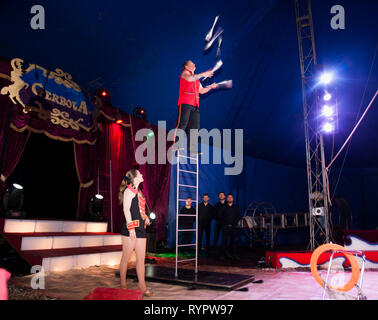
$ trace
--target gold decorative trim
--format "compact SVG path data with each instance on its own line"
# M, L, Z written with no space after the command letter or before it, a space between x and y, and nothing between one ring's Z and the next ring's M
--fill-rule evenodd
M1 181L3 181L5 184L7 177L5 177L2 173L0 177Z
M134 156L136 151L134 140L133 128L132 123L131 115L129 113L129 118L131 129L132 140L133 146Z
M56 136L55 136L44 130L39 130L32 127L28 125L25 126L20 129L16 127L12 122L10 125L10 126L12 129L18 132L24 132L25 130L29 130L34 133L42 133L46 135L48 137L52 139L61 141L66 142L68 142L72 141L79 144L86 144L93 145L95 144L97 139L96 139L92 142L91 142L88 140L77 140L74 138L63 138Z
M101 114L107 119L111 121L114 121L115 123L116 119L110 116L105 113L103 112L105 111L100 110L99 114ZM131 122L127 124L121 123L122 124L118 124L124 127L131 127Z
M42 107L43 106L39 104L40 108L32 107L31 106L27 106L27 110L28 112L33 111L38 113L38 117L44 120L51 118L51 122L54 124L59 125L59 123L53 122L53 117L57 115L55 114L61 112L59 109L54 108L53 111L47 110ZM95 132L97 129L95 125L95 121L94 120L91 127L87 127L80 123L79 121L80 119L76 121L72 120L70 120L76 123L74 125L78 126L88 132L92 130L93 128ZM78 128L74 128L72 129L78 130ZM58 110L54 112L54 109ZM67 114L67 112L63 111L63 112ZM94 119L92 114L93 121ZM66 129L66 126L62 126L65 127Z
M84 183L80 183L80 188L87 188L91 186L92 184L93 186L94 180L93 178L92 180L87 183L83 184Z

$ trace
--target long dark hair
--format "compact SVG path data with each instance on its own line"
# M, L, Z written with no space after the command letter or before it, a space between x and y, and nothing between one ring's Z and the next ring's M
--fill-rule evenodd
M136 169L130 169L125 175L120 186L120 190L118 194L118 197L120 205L124 204L123 203L123 194L129 184L130 185L134 188L135 188L133 181L139 171Z

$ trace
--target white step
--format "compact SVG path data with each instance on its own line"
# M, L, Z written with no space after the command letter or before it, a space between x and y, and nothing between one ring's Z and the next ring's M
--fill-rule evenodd
M48 236L40 237L28 236L22 237L21 246L21 251L30 250L58 249L67 248L88 247L92 247L114 245L122 245L121 235L81 235L79 236Z
M42 263L45 272L54 271L66 271L71 269L86 268L93 266L98 266L102 265L113 266L119 265L122 255L122 251L117 251L115 252L110 252L90 254L85 254L68 256L58 257L53 257L43 258ZM135 253L133 253L131 259L130 257L130 262L135 262Z
M53 232L107 232L107 222L96 222L74 221L43 220L17 219L5 219L4 224L4 233L23 233L42 232L46 233Z

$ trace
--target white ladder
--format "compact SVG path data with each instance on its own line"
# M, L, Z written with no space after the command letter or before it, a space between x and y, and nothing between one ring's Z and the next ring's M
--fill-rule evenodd
M196 158L181 154L178 148L176 157L177 159L177 178L176 201L176 248L175 271L175 277L178 278L178 263L183 262L191 261L195 261L195 273L197 276L198 270L198 203L198 188L199 166L199 155L197 152ZM180 203L187 201L180 198L180 189L182 188L189 189L187 188L195 189L196 197L192 202L196 203L195 204L196 210L196 215L180 214ZM195 258L185 259L178 260L178 249L183 247L195 247ZM195 229L179 229L179 217L195 217L196 221L195 225ZM195 231L195 244L179 244L179 232L192 232ZM195 161L196 169L195 171L186 170L180 169L180 159L186 159ZM184 174L195 175L196 177L196 185L189 185L180 183L180 173Z

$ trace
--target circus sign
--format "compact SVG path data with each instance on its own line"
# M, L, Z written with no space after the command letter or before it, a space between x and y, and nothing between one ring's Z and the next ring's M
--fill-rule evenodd
M72 80L72 76L68 73L58 68L54 71L50 71L36 64L31 64L26 68L22 59L16 57L10 61L11 66L10 77L11 85L3 86L0 90L1 95L7 95L14 105L18 105L24 114L31 114L35 111L40 119L48 120L54 125L69 129L76 130L82 129L88 132L93 128L93 119L92 115L94 108L87 95L83 93L81 87Z

